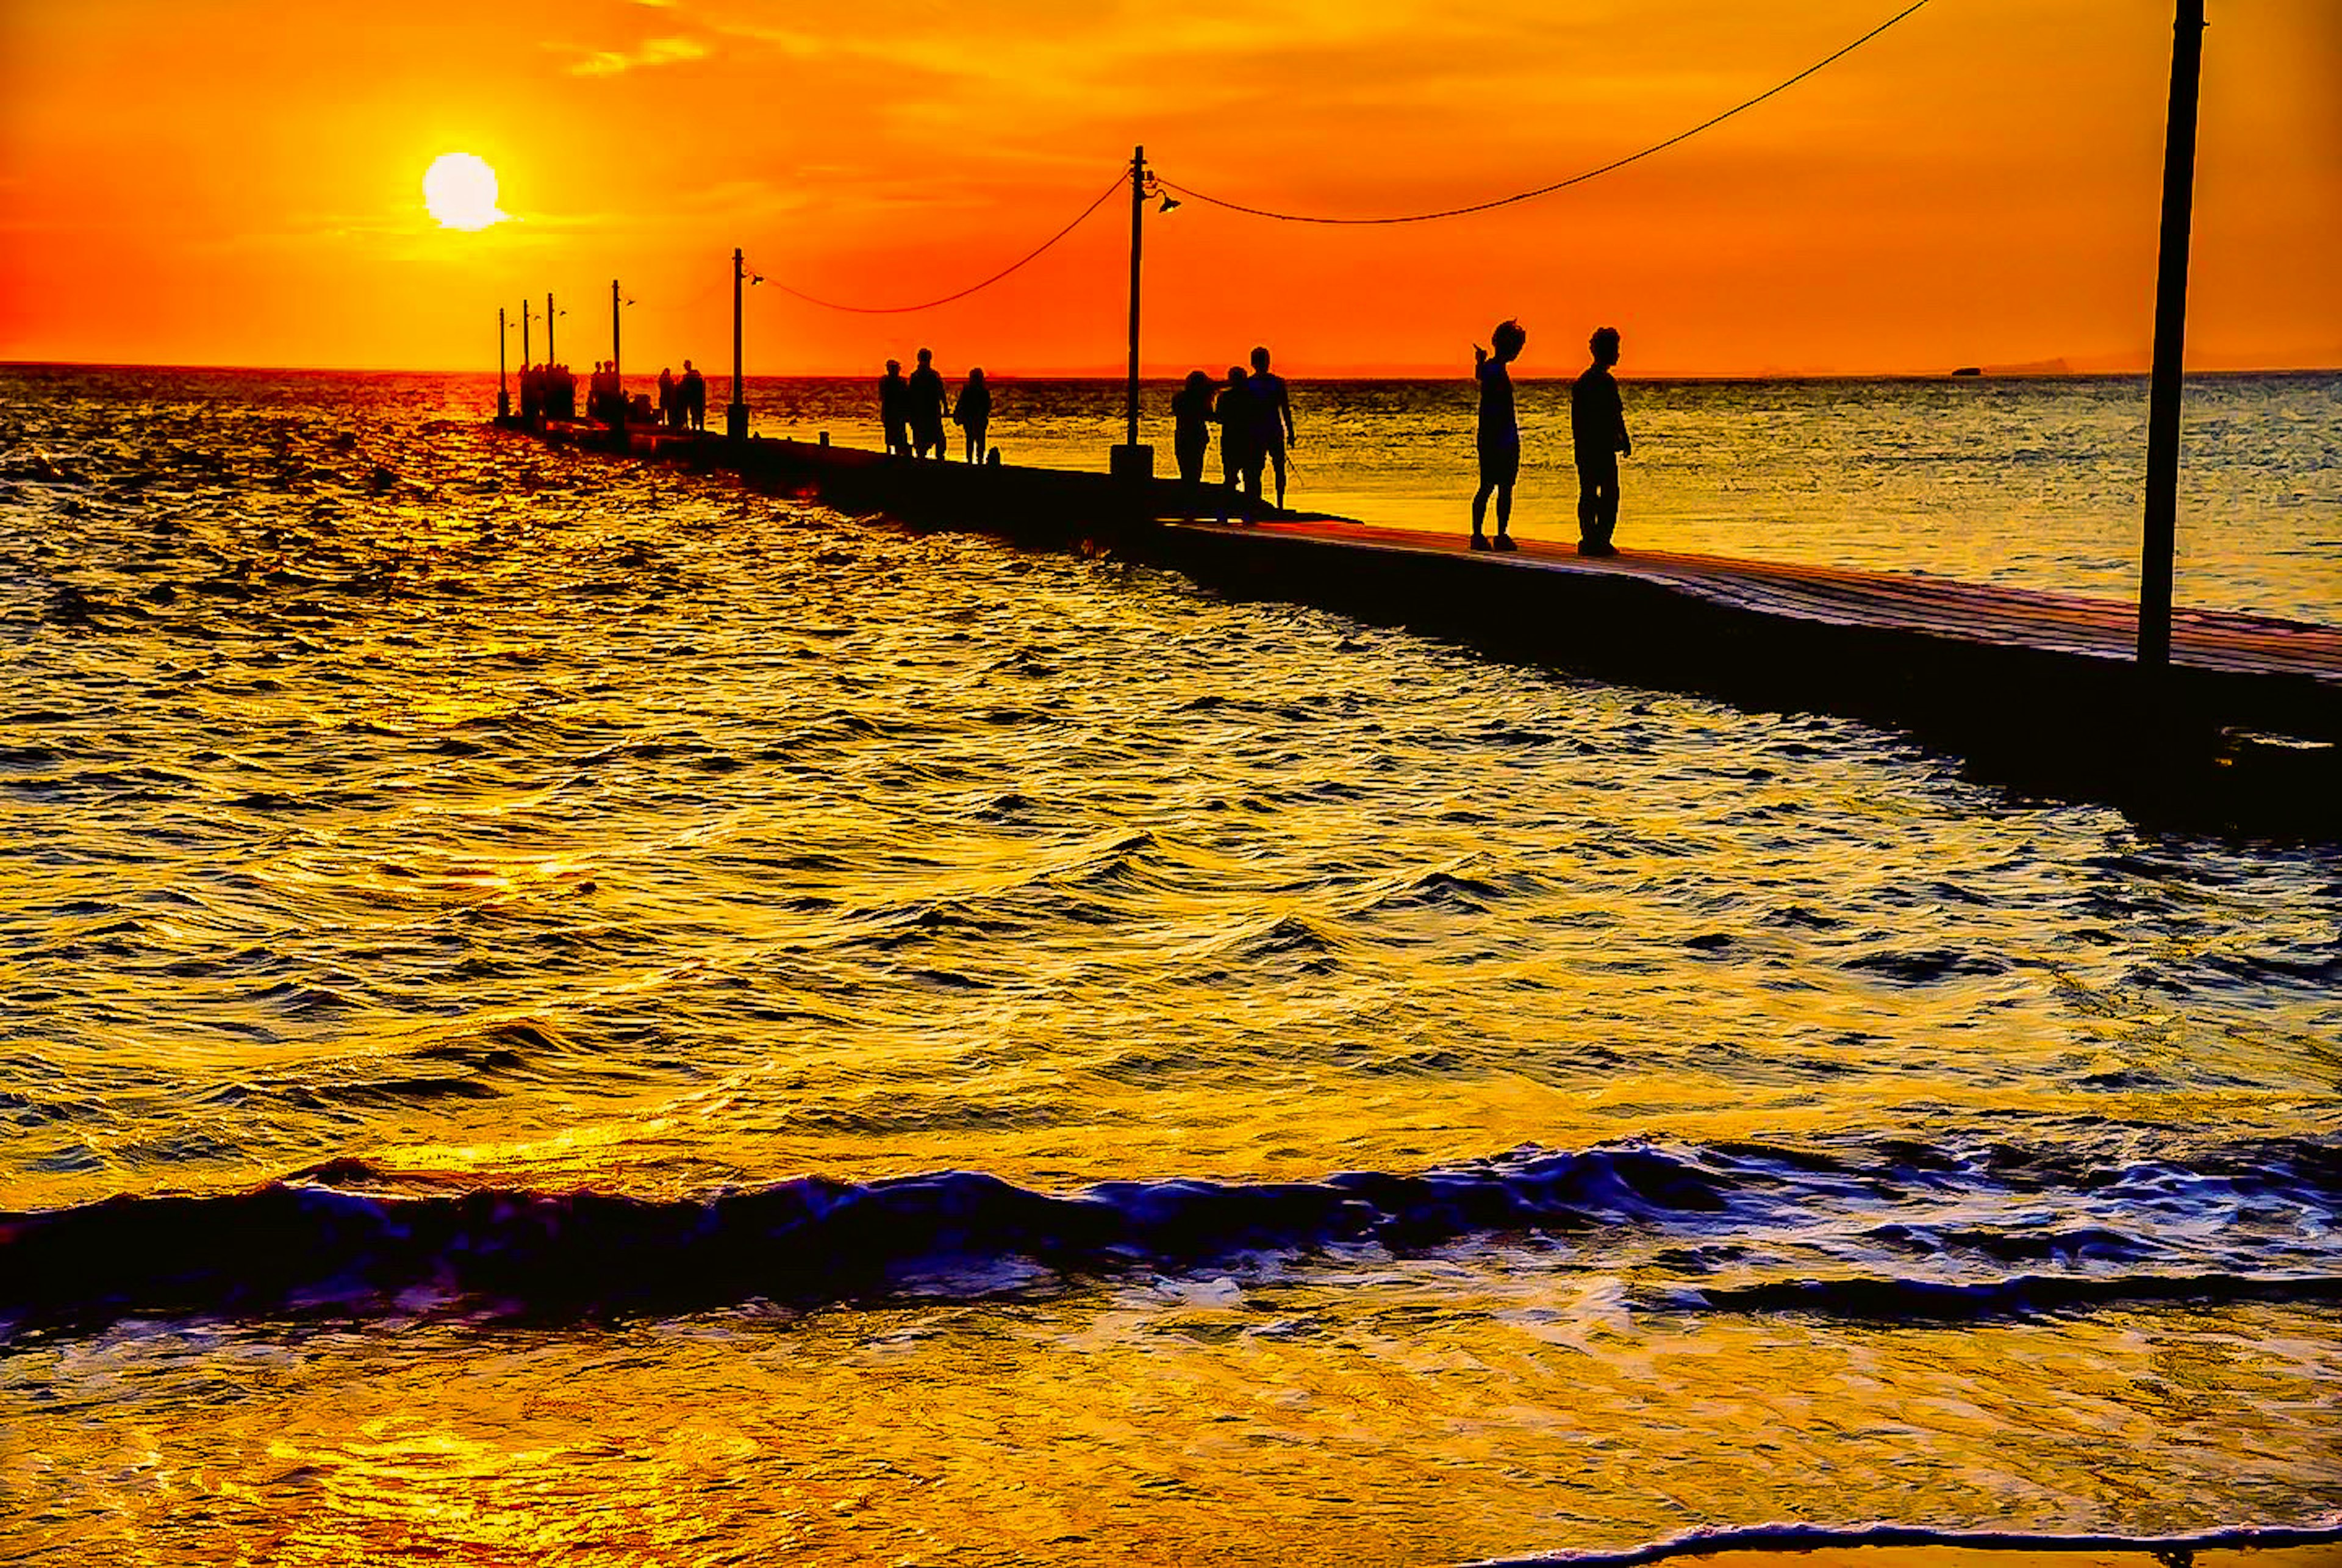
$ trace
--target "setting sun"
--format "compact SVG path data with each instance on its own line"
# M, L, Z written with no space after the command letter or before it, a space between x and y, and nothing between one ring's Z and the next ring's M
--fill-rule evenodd
M422 183L425 208L442 226L468 231L481 230L510 217L498 207L499 186L494 169L481 158L468 153L451 153L438 157L425 174Z

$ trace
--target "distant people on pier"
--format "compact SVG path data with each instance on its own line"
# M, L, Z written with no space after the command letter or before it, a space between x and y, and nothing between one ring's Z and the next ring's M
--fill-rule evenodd
M588 384L588 415L591 420L616 425L624 424L626 412L623 384L615 361L597 361Z
M576 414L576 379L571 368L565 364L557 364L545 367L546 374L545 393L550 417L575 422Z
M1210 377L1199 368L1189 373L1181 389L1174 394L1170 404L1174 417L1174 452L1179 477L1190 487L1200 489L1204 464L1208 449L1213 412L1213 386Z
M657 383L657 400L659 422L663 426L679 429L683 423L682 407L677 385L669 367L662 367Z
M545 379L541 366L525 364L519 374L520 397L520 416L524 423L535 424L544 415L545 404Z
M1247 493L1256 510L1261 498L1261 467L1265 464L1274 467L1277 509L1285 507L1287 484L1287 449L1296 437L1286 382L1268 370L1272 359L1266 346L1255 346L1250 356L1253 372L1246 387L1256 402L1253 439L1260 458L1247 468Z
M1478 399L1476 442L1479 483L1471 504L1471 549L1507 551L1517 548L1508 531L1514 489L1519 469L1520 442L1513 388L1508 368L1526 345L1526 332L1515 320L1507 319L1492 329L1491 350L1474 345ZM1492 492L1496 495L1497 524L1493 544L1484 531L1487 504Z
M706 392L705 378L689 358L685 361L685 371L677 389L682 412L694 433L704 433L706 424Z
M878 384L879 412L885 451L890 454L907 454L909 451L906 431L909 405L909 392L898 360L889 359L885 362L885 373Z
M932 364L932 350L924 347L917 351L917 365L908 378L908 420L915 455L924 458L931 454L939 462L946 457L944 432L948 399L944 381Z
M1623 403L1611 368L1620 358L1620 337L1616 328L1606 326L1596 331L1588 341L1593 363L1573 384L1571 400L1573 444L1580 486L1578 507L1580 554L1605 556L1617 554L1612 542L1621 496L1617 457L1631 454L1631 443L1623 418Z
M1254 414L1246 370L1241 365L1231 365L1213 406L1213 421L1219 425L1224 483L1217 519L1226 522L1232 503L1243 491ZM1245 508L1243 520L1248 524L1254 521L1248 504Z
M966 462L980 464L986 461L988 449L988 426L991 415L991 394L981 366L972 367L953 409L952 418L964 431Z

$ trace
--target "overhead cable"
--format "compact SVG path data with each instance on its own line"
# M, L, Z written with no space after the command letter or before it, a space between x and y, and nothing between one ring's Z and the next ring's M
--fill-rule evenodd
M1404 215L1361 217L1311 215L1265 209L1216 197L1157 175L1162 186L1198 202L1256 216L1288 222L1334 225L1402 225L1461 216L1533 200L1606 175L1689 139L1762 103L1818 72L1872 40L1925 6L1929 0L1919 1L1817 63L1763 93L1677 135L1603 165L1535 189L1462 206Z
M917 304L881 306L844 304L816 296L767 275L765 281L797 299L826 309L858 314L903 314L930 309L966 297L1001 281L1038 258L1086 220L1106 200L1130 183L1127 170L1121 172L1078 215L1029 254L996 274L949 295Z

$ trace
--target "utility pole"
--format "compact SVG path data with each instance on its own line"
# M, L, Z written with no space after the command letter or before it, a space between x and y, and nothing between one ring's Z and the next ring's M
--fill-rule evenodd
M499 386L497 408L497 418L502 419L510 417L511 406L507 378L506 358L507 313L504 307L499 307Z
M745 441L747 435L747 419L743 375L743 295L745 265L743 251L736 246L734 253L734 317L733 327L734 367L732 385L732 400L726 410L726 435L732 441Z
M1131 235L1128 324L1128 369L1126 411L1126 443L1110 453L1110 473L1116 477L1136 480L1152 477L1152 449L1139 444L1139 353L1141 250L1145 185L1144 147L1135 147L1131 168Z
M2137 658L2142 671L2161 672L2169 664L2187 289L2203 30L2207 25L2204 0L2179 0L2177 9L2164 173L2150 403Z
M530 348L529 329L530 312L528 301L525 298L521 309L523 335L523 356L525 368L535 363Z
M610 371L614 385L619 385L620 312L621 301L619 282L614 278L612 285L612 314L613 348Z
M550 364L557 362L557 355L555 349L554 319L555 315L554 295L548 290L546 313L545 316L547 343L546 362Z

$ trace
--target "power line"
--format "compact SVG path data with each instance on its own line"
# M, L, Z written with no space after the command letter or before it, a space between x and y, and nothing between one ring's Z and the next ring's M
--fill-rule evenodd
M1255 207L1212 196L1159 176L1160 185L1196 201L1245 214L1287 222L1344 225L1411 224L1466 215L1536 199L1606 175L1679 144L1762 103L1844 57L1924 7L1929 0L1918 0L1905 10L1808 67L1763 93L1674 136L1603 165L1538 188L1480 203L1437 211L1396 216L1350 217L1300 215Z
M991 276L942 297L914 305L878 306L842 304L813 295L771 277L765 279L782 291L800 300L826 309L858 314L901 314L926 310L962 299L1005 279L1039 257L1081 225L1108 198L1129 183L1127 172L1118 172L1116 178L1076 217L1032 252Z

